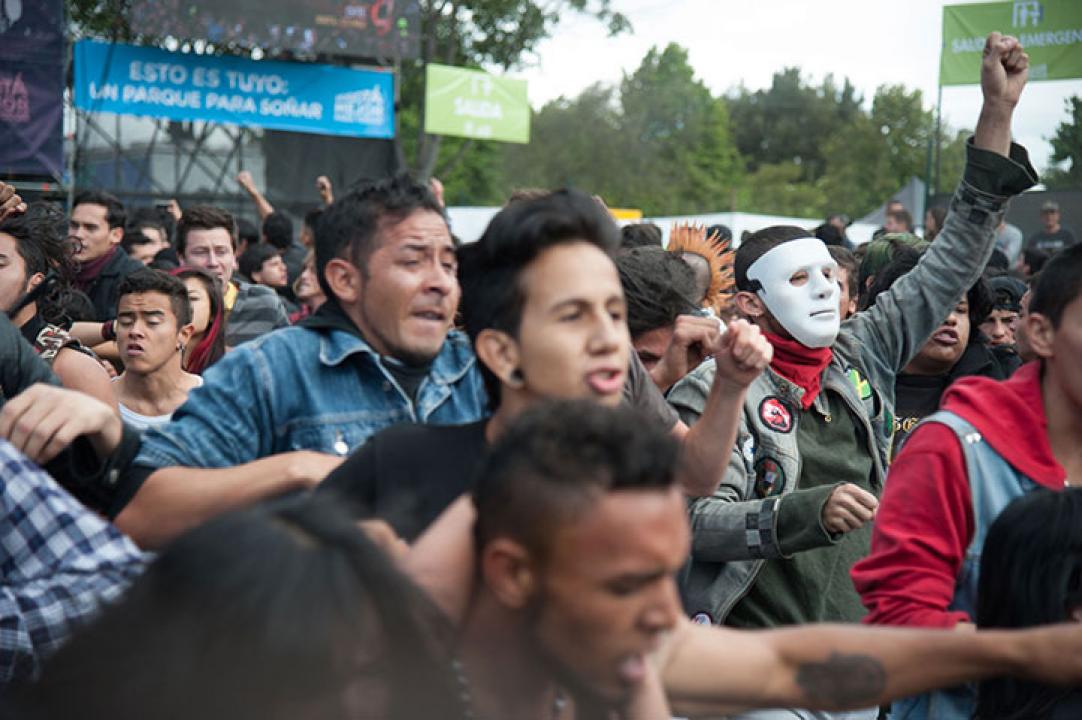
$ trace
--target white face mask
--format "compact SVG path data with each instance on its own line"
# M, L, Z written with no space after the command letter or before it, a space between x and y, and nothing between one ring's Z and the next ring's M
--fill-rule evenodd
M816 238L809 237L785 242L762 255L748 268L747 277L760 285L757 293L777 321L800 343L809 348L823 348L832 345L840 329L839 304L840 289L836 277L837 265L822 242Z

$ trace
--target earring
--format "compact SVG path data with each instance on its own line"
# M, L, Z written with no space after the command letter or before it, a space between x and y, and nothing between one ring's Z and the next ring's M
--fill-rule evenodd
M510 372L507 380L507 384L517 389L523 385L525 380L523 374L519 368L515 368Z

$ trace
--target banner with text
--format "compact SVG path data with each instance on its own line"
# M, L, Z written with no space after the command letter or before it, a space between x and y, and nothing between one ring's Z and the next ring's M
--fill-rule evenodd
M529 143L530 117L526 81L497 77L484 72L429 63L426 73L425 133L518 143Z
M1082 3L1077 0L1013 0L1015 1L945 6L943 18L943 47L941 55L940 85L979 84L981 59L986 36L993 30L1019 37L1030 58L1029 80L1050 80L1082 77Z
M243 58L175 53L149 48L84 40L75 47L75 106L87 111L151 116L177 120L202 120L301 132L375 138L394 137L394 76L390 71L358 70L321 65L249 60Z

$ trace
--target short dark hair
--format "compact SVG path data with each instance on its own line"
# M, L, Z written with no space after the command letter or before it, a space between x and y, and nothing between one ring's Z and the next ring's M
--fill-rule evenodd
M24 262L24 282L34 275L40 273L46 276L44 284L34 291L38 315L48 323L63 325L72 319L68 313L76 264L72 257L67 239L67 218L61 207L53 203L32 202L24 213L12 215L0 222L0 231L16 239L16 250Z
M264 219L262 227L262 233L267 242L280 250L284 250L290 247L293 242L293 224L289 217L280 212L273 212Z
M326 265L334 258L346 258L367 274L367 259L376 250L379 235L388 226L393 226L418 211L431 211L443 217L443 209L427 183L420 183L404 173L363 185L341 197L325 209L315 229L316 272L321 287L328 298L336 297L324 277Z
M838 266L846 271L847 275L847 287L850 299L856 301L859 294L858 267L858 262L853 252L843 246L837 245L828 245L828 251Z
M726 225L720 223L711 225L706 228L706 236L716 242L726 242L732 240L732 230Z
M696 313L699 309L693 299L697 295L694 273L689 265L679 257L658 247L637 247L618 255L615 260L627 303L627 320L630 333L633 339L646 332L672 325L679 315Z
M172 236L176 226L176 222L168 212L156 207L141 207L132 211L127 224L128 230L141 230L150 226L160 231L163 238L172 245Z
M259 243L261 239L261 233L260 229L254 222L242 217L238 217L235 219L237 230L237 245L241 242L247 245L254 245Z
M241 255L238 260L238 269L241 274L251 281L253 273L261 272L263 267L264 263L273 258L278 256L278 251L274 246L262 243L249 246Z
M1082 244L1077 244L1060 251L1051 257L1041 270L1041 275L1033 291L1028 308L1028 313L1038 313L1048 318L1054 328L1058 329L1066 307L1082 294Z
M586 513L597 497L612 491L630 490L665 491L675 486L680 457L679 445L667 432L648 422L636 411L627 407L609 408L589 400L544 401L516 418L489 451L479 466L473 496L478 515L475 529L478 552L495 537L512 537L544 557L555 528Z
M480 239L459 249L459 278L462 289L460 306L467 334L474 343L481 331L490 328L500 330L517 337L526 298L521 279L523 272L542 252L551 247L572 242L584 242L592 244L611 256L619 248L620 237L618 228L610 216L593 198L578 191L560 190L534 199L512 203L495 215ZM499 400L500 382L483 363L478 363L492 404Z
M828 223L823 223L815 228L814 232L814 236L824 242L828 247L844 247L844 238L842 232L832 224Z
M193 229L208 230L219 228L225 229L228 233L234 250L237 246L237 230L233 215L224 209L219 207L207 205L196 205L186 209L177 225L176 236L176 250L179 255L185 254L188 233Z
M192 318L192 313L187 288L182 281L164 272L147 268L136 270L128 274L121 282L118 289L118 308L121 299L125 296L132 294L159 293L168 297L179 328L190 323Z
M1082 489L1068 487L1059 492L1039 487L1013 501L997 516L988 531L981 557L976 607L973 617L980 629L1019 629L1068 621L1070 611L1082 604ZM1036 718L1043 716L1074 690L1046 685L1027 680L1004 677L979 682L973 718L977 720Z
M736 286L739 291L756 292L759 288L747 276L748 270L754 262L778 245L795 240L810 237L810 233L805 229L794 226L779 226L767 227L753 233L744 239L736 251L734 262L734 273Z
M107 192L95 190L80 192L73 200L72 208L85 204L99 205L106 209L106 220L110 229L121 227L125 226L126 214L124 206L117 197Z
M662 247L663 234L660 227L652 223L636 223L623 226L620 230L621 234L620 249L627 250L640 247Z
M866 298L869 286L869 278L873 283L877 274L888 265L895 255L903 248L917 249L918 253L923 252L929 243L915 235L910 233L893 233L883 235L864 244L859 249L864 252L860 260L858 275L859 305L862 309L871 303Z
M891 218L900 223L904 224L907 232L911 232L913 229L913 220L912 216L908 210L901 208L903 209L889 210L886 213L886 217Z
M133 247L152 243L151 238L144 234L141 230L129 228L125 231L121 241L121 246L126 252L130 253Z

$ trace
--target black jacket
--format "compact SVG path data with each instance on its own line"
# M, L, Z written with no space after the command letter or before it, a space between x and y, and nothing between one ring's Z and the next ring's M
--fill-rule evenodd
M130 257L121 247L117 247L113 256L87 288L85 292L94 306L97 320L103 322L116 318L119 285L126 276L134 271L145 268L143 263Z

